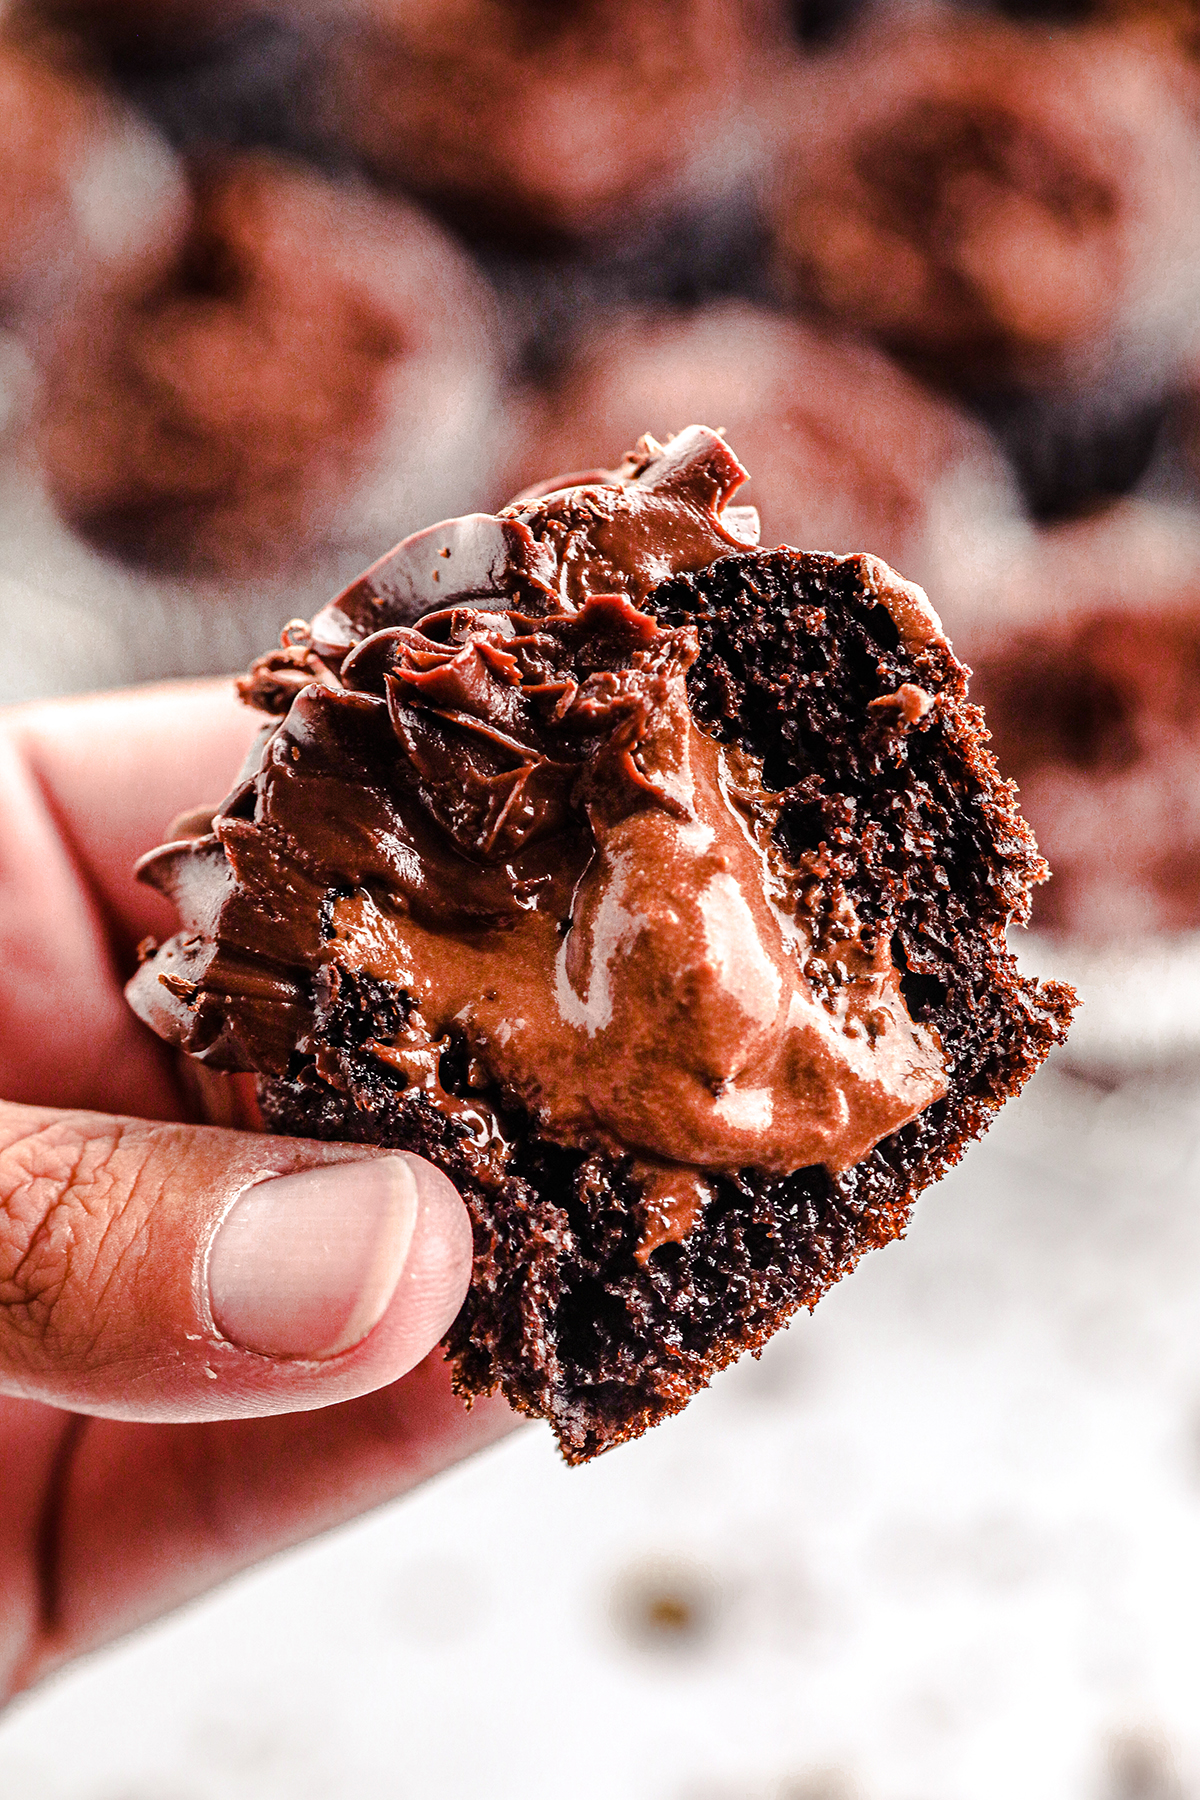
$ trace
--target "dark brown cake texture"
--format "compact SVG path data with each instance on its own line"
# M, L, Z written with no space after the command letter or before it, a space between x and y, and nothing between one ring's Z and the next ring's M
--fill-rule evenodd
M143 876L178 903L183 929L163 947L148 945L129 999L153 1028L213 1068L254 1071L271 1130L409 1149L430 1157L457 1183L475 1222L475 1280L445 1347L464 1396L500 1389L521 1412L550 1420L568 1462L580 1462L674 1414L720 1369L816 1300L868 1250L902 1234L918 1192L947 1169L1065 1033L1070 990L1021 978L1004 940L1046 869L990 754L982 718L926 597L875 558L756 549L753 516L729 503L746 473L717 434L693 426L663 447L646 438L625 463L411 538L250 671L244 695L275 718L229 799L142 863Z

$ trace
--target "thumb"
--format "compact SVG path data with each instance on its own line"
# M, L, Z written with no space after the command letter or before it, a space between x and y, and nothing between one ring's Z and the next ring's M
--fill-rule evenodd
M413 1367L437 1344L460 1308L471 1276L471 1229L465 1207L448 1178L418 1156L221 1130L0 1104L0 1391L88 1413L146 1421L224 1419L315 1408L349 1399L390 1383Z

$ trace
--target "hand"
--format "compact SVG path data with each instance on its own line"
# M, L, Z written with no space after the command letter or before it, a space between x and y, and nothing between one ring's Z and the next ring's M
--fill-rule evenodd
M174 1054L135 1021L121 994L139 939L175 928L164 901L132 880L132 864L181 809L224 794L260 721L235 704L228 683L197 683L0 712L0 1468L0 1693L17 1692L57 1663L137 1625L258 1559L395 1495L505 1431L512 1416L499 1401L463 1409L434 1348L459 1308L470 1276L470 1227L451 1183L422 1159L191 1125Z

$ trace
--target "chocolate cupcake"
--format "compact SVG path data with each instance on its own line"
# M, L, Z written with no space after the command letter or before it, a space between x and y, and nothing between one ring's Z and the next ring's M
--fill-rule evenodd
M378 198L265 153L217 158L194 168L191 218L136 280L93 290L69 321L46 372L37 449L59 511L91 542L132 562L172 571L244 575L300 563L318 551L376 544L398 516L411 522L476 501L489 476L496 374L491 296L462 253L418 209Z
M432 201L474 232L514 242L572 240L624 234L649 215L728 191L749 152L746 133L756 85L773 53L787 54L786 9L775 0L666 0L650 7L635 0L575 0L570 6L538 0L357 0L346 32L331 40L320 96L326 136L358 156L372 175Z
M446 1345L460 1393L501 1389L521 1411L550 1420L568 1461L580 1462L673 1414L718 1370L818 1299L865 1251L902 1233L917 1192L950 1165L1064 1033L1070 992L1019 978L1003 934L1045 872L928 600L876 558L757 550L752 512L729 504L745 473L719 436L694 426L663 447L646 438L620 469L410 538L252 670L243 694L275 718L229 799L142 863L142 876L178 902L182 932L145 956L128 994L140 1017L209 1067L254 1072L271 1129L406 1148L431 1157L457 1182L475 1221L475 1281Z
M1012 474L982 427L907 376L879 352L746 302L732 301L688 311L631 312L592 328L550 384L530 391L515 422L522 445L510 488L523 486L541 468L580 468L590 455L616 456L648 423L662 437L702 412L718 420L754 472L745 497L759 509L764 540L846 553L867 542L886 560L927 584L987 539L1016 525L1020 509Z
M950 617L954 638L974 669L973 692L983 705L1001 766L1018 781L1022 800L1055 875L1037 895L1033 917L1038 928L1084 943L1102 945L1200 930L1200 528L1192 515L1170 507L1131 500L1094 519L1042 532L1000 585Z
M1096 29L1059 31L990 19L935 15L915 26L906 19L862 35L831 57L798 98L772 211L778 274L785 289L868 331L931 378L977 393L1009 388L1076 394L1104 390L1109 410L1117 393L1130 408L1169 389L1200 345L1200 147L1191 80L1180 58L1126 33Z

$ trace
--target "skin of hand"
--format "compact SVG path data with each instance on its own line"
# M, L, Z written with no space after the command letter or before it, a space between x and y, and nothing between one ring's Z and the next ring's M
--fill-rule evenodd
M165 901L132 879L133 862L184 808L224 795L261 720L236 704L229 683L205 681L0 711L0 1469L0 1695L14 1695L63 1662L132 1629L262 1558L393 1497L508 1431L513 1415L498 1399L464 1409L435 1347L458 1310L469 1283L471 1236L466 1210L451 1184L427 1162L357 1147L278 1138L193 1124L173 1053L135 1020L121 992L141 938L175 929Z

